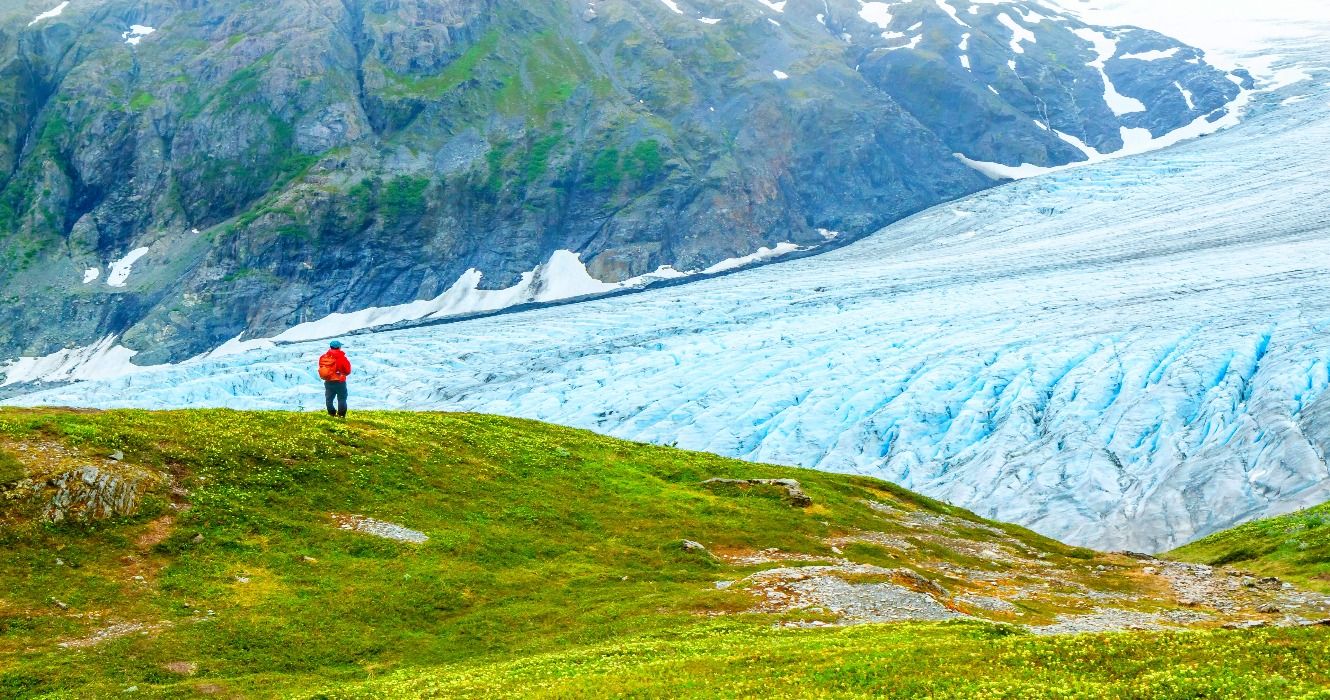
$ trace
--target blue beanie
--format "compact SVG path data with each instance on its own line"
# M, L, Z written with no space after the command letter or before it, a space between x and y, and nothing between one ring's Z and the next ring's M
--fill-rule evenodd
M330 348L336 349L340 349L342 347L342 343L338 340L334 340L329 343Z

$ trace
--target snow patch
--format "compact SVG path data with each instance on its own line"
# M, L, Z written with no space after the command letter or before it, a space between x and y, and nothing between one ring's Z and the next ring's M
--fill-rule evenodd
M719 23L722 19L716 18L703 17L698 19L699 22L709 25L714 25Z
M880 47L875 50L882 51L893 51L905 49L910 50L916 49L920 44L922 40L922 35L916 35L907 43L901 46L889 47ZM884 38L899 38L902 35L897 35L889 37L884 33Z
M1261 92L1273 92L1303 81L1311 80L1312 76L1300 66L1293 66L1274 71L1263 78L1261 85Z
M132 25L128 31L122 33L122 38L125 39L125 43L131 45L138 45L144 37L152 34L157 30L153 27L144 25Z
M1179 82L1175 81L1174 85L1179 91L1184 99L1189 111L1194 110L1195 108L1194 96L1190 91Z
M54 18L61 15L66 8L70 5L70 1L66 0L52 9L37 15L33 20L29 22L27 26L32 26L44 20Z
M1154 61L1166 59L1176 56L1180 49L1179 47L1174 47L1167 50L1154 50L1140 53L1130 54L1124 54L1119 57L1120 59L1129 60Z
M94 282L100 277L101 271L99 267L93 267L85 270L83 277L82 284L88 284Z
M973 160L961 154L953 154L964 164L994 179L1022 179L1054 173L1085 165L1149 152L1169 147L1185 141L1209 135L1237 125L1250 104L1253 92L1244 89L1235 100L1225 107L1208 114L1200 116L1187 125L1156 138L1147 129L1122 127L1120 131L1124 147L1117 151L1105 154L1090 147L1074 137L1060 132L1054 132L1062 139L1081 149L1089 160L1060 166L1040 166L1029 164L1014 166Z
M4 382L0 386L7 386L28 382L60 382L90 380L123 376L145 369L132 363L131 359L137 352L117 344L118 336L107 336L98 342L88 346L65 349L40 357L23 357L9 362L0 368L4 375Z
M1037 39L1036 35L1028 29L1018 24L1008 14L1002 13L998 15L998 21L1012 31L1013 37L1010 41L1010 47L1013 53L1020 54L1026 53L1022 45L1023 42L1036 43Z
M790 77L788 74L782 71L778 70L773 70L772 72L776 79L781 80L786 80Z
M893 18L890 12L891 3L881 2L862 2L859 12L859 16L866 21L875 25L882 29L887 29L891 23Z
M112 287L125 287L134 263L147 254L149 249L145 246L133 250L122 258L112 263L109 268L106 284Z
M1019 15L1024 22L1031 24L1039 24L1048 18L1041 14L1033 10L1024 10L1019 7L1013 7L1013 11Z
M945 0L936 0L937 6L945 12L956 23L965 27L971 27L967 23L961 20L955 8Z
M567 250L554 251L549 261L522 275L514 286L496 290L478 289L484 274L474 268L463 273L450 288L435 298L384 307L371 307L352 312L335 312L316 320L298 324L271 338L244 339L241 335L188 362L219 358L274 347L278 344L316 340L387 325L429 319L442 319L495 311L523 304L552 302L649 286L653 283L701 274L712 274L733 270L779 257L801 249L797 244L786 242L772 248L762 247L752 254L724 260L703 270L681 271L665 264L655 271L616 283L603 282L591 276L577 254Z
M1087 65L1098 70L1104 83L1104 98L1111 111L1117 116L1146 111L1146 105L1139 100L1120 94L1105 71L1106 62L1117 53L1117 41L1101 32L1088 28L1081 28L1072 30L1079 37L1092 44L1098 57Z
M755 263L770 260L800 250L799 245L789 242L782 242L772 248L762 247L752 254L740 257L728 259L703 270L703 274L713 274L737 269Z
M774 11L778 13L783 13L788 0L781 0L778 2L774 2L771 0L759 0L757 1Z

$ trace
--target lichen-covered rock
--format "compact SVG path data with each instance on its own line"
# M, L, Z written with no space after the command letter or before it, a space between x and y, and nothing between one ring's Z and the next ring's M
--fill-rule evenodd
M50 522L99 520L117 516L129 516L137 512L143 494L155 479L147 473L134 470L112 471L92 466L85 466L56 476L46 481L40 491L50 494L42 516Z

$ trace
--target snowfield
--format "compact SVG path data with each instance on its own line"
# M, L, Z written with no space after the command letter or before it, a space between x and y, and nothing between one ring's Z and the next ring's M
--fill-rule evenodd
M915 216L837 251L684 285L516 314L345 338L357 372L352 377L352 406L480 411L542 419L630 438L757 460L880 476L995 518L1017 522L1066 541L1108 549L1164 550L1232 524L1330 500L1330 266L1330 92L1323 77L1255 98L1245 124L1169 150L1068 170L1004 186ZM323 397L313 366L323 343L303 342L13 397L9 403L99 406L318 409Z

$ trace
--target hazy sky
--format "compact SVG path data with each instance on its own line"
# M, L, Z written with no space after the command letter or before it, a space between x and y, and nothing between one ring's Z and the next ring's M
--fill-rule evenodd
M1234 57L1268 47L1272 39L1306 37L1330 31L1330 0L1054 0L1054 4L1079 12L1085 19L1102 24L1131 24L1157 30L1218 55L1213 57Z

